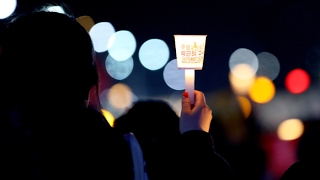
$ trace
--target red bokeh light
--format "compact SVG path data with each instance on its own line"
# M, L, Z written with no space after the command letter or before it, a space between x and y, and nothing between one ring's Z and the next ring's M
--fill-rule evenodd
M304 70L299 68L293 70L288 73L285 79L285 86L289 92L293 93L294 94L299 94L305 91L309 88L310 84L310 77L308 73Z

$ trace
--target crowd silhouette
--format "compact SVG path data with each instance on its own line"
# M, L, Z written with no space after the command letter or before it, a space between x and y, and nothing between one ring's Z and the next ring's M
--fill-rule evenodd
M72 16L55 12L38 11L26 14L13 17L2 37L2 51L0 64L1 72L0 80L2 84L1 95L3 93L1 113L1 140L2 144L1 161L1 179L75 179L134 179L132 156L130 148L123 136L115 129L111 127L98 109L88 106L88 98L90 90L98 84L99 80L96 70L93 47L89 34ZM149 137L137 130L133 130L139 139L144 150L154 145L150 139L154 138L159 145L157 151L144 151L151 167L155 164L155 168L150 168L150 179L157 179L161 177L167 179L207 179L211 177L217 179L233 179L232 169L222 157L216 153L212 143L212 136L208 133L212 116L210 107L206 103L204 93L195 90L195 104L191 104L187 92L183 93L181 100L182 106L180 119L173 115L173 121L167 124L172 133L153 130ZM163 157L168 161L160 166L157 161L149 160L151 157ZM166 147L162 141L169 142L177 137L175 147ZM157 112L150 119L160 116L162 112ZM147 154L158 153L159 156ZM168 119L171 117L162 117Z

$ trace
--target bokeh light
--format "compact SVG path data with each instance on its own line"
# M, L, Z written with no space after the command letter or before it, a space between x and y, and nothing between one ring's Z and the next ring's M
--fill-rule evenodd
M103 115L106 119L108 123L109 123L111 127L114 127L114 123L115 119L113 115L108 111L104 109L101 109L101 111Z
M108 42L113 40L110 40L111 36L115 33L115 30L112 24L108 22L99 22L90 28L89 34L92 40L94 49L98 53L107 51L108 49Z
M130 107L133 101L133 99L131 89L130 87L125 84L121 83L117 83L110 88L107 95L109 103L114 107L120 109Z
M240 64L235 65L231 71L234 76L239 79L244 79L242 80L253 78L251 77L255 76L255 72L253 68L251 68L253 67L247 64L240 63Z
M64 9L60 6L49 6L48 8L47 6L47 11L51 12L55 12L63 14L65 14L65 13Z
M237 96L237 99L238 101L244 116L244 118L248 118L251 112L252 108L251 104L248 98L247 98L243 96Z
M4 19L10 16L15 10L17 5L17 1L15 0L0 0L0 19Z
M124 61L117 61L113 59L110 55L108 55L105 62L105 67L108 74L113 78L117 80L122 80L128 77L132 72L134 64L133 60L131 57L128 59Z
M110 89L103 89L99 94L99 99L101 107L101 109L103 109L111 113L115 119L119 117L125 113L130 106L128 107L124 107L118 108L113 106L110 102L108 98L109 92ZM131 92L132 102L134 102L138 100L137 96Z
M233 74L230 70L229 75L229 80L231 87L235 94L242 95L243 95L247 94L255 79L255 77L253 69L249 65L245 64L239 64L235 66L233 70L234 73ZM236 73L239 76L235 76Z
M235 51L234 51L230 57L229 62L229 68L232 73L238 78L240 79L244 78L246 79L249 77L243 77L243 74L241 73L239 74L236 70L235 72L235 67L240 64L246 64L250 66L253 70L253 74L250 75L254 75L256 73L259 64L257 56L256 57L255 53L248 49L244 48L240 48ZM248 75L247 73L246 75Z
M276 91L275 86L272 81L269 78L262 76L258 77L257 77L254 82L249 91L249 96L251 99L252 100L257 103L266 103L273 99L275 92Z
M277 132L277 136L278 134L279 139L284 140L296 140L294 139L300 138L304 131L304 126L301 120L299 119L290 119L283 121L278 127Z
M285 86L289 92L290 92L294 94L299 94L304 92L309 88L310 84L310 78L309 74L305 70L298 68L297 69L291 70L287 75L285 79Z
M139 59L142 65L146 68L150 70L157 70L161 68L168 62L169 58L169 49L167 45L163 40L157 39L150 39L142 44L139 50Z
M183 70L178 69L177 62L177 60L176 59L172 59L165 67L163 73L163 77L166 84L171 88L175 90L181 90L185 89L185 71Z
M108 51L109 55L113 57L113 59L120 61L123 61L129 59L134 53L136 49L136 40L133 34L129 31L125 30L120 30L122 31L118 31L111 35L110 39L108 43Z
M258 69L256 73L256 76L263 76L267 77L272 81L277 78L280 72L280 65L279 61L276 56L268 52L262 52L257 55L258 61L258 65L259 63Z
M77 22L83 26L88 33L89 33L91 28L95 25L95 23L91 17L89 16L81 16L76 18Z

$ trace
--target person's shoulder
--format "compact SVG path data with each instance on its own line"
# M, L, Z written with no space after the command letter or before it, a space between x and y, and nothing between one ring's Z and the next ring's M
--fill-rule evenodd
M92 107L88 107L86 108L82 108L80 111L82 112L79 115L79 117L84 118L86 119L86 123L96 127L112 129L111 125L109 124L107 120L103 115L103 114L95 109L91 108Z
M298 160L288 167L288 168L283 174L280 179L281 180L303 179L319 179L320 175L319 171L320 165L319 166L318 162L314 162L307 160Z

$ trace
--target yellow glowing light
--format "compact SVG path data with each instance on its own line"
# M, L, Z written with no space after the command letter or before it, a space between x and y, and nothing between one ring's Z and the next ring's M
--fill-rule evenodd
M249 91L249 96L254 102L261 103L266 103L270 101L274 96L276 91L275 86L272 81L269 78L262 76L258 77L257 77L254 82Z
M298 138L302 135L304 131L304 127L302 121L298 119L290 119L283 121L278 127L277 132L277 136L278 134L279 139L284 140L294 140Z
M114 122L115 120L113 115L108 111L104 109L101 109L101 111L103 115L106 119L107 121L110 125L112 128L114 126Z
M242 96L238 96L237 99L240 105L240 106L245 118L248 118L251 112L252 107L250 102L247 98Z
M229 72L229 81L233 90L235 94L240 95L245 95L247 94L255 79L255 75L253 70L252 67L246 64L238 64L240 65L236 65L233 70Z
M255 77L255 72L253 68L251 68L253 67L247 64L239 64L235 65L231 70L231 73L235 74L233 75L235 76L239 79L249 79L253 77L254 75Z

